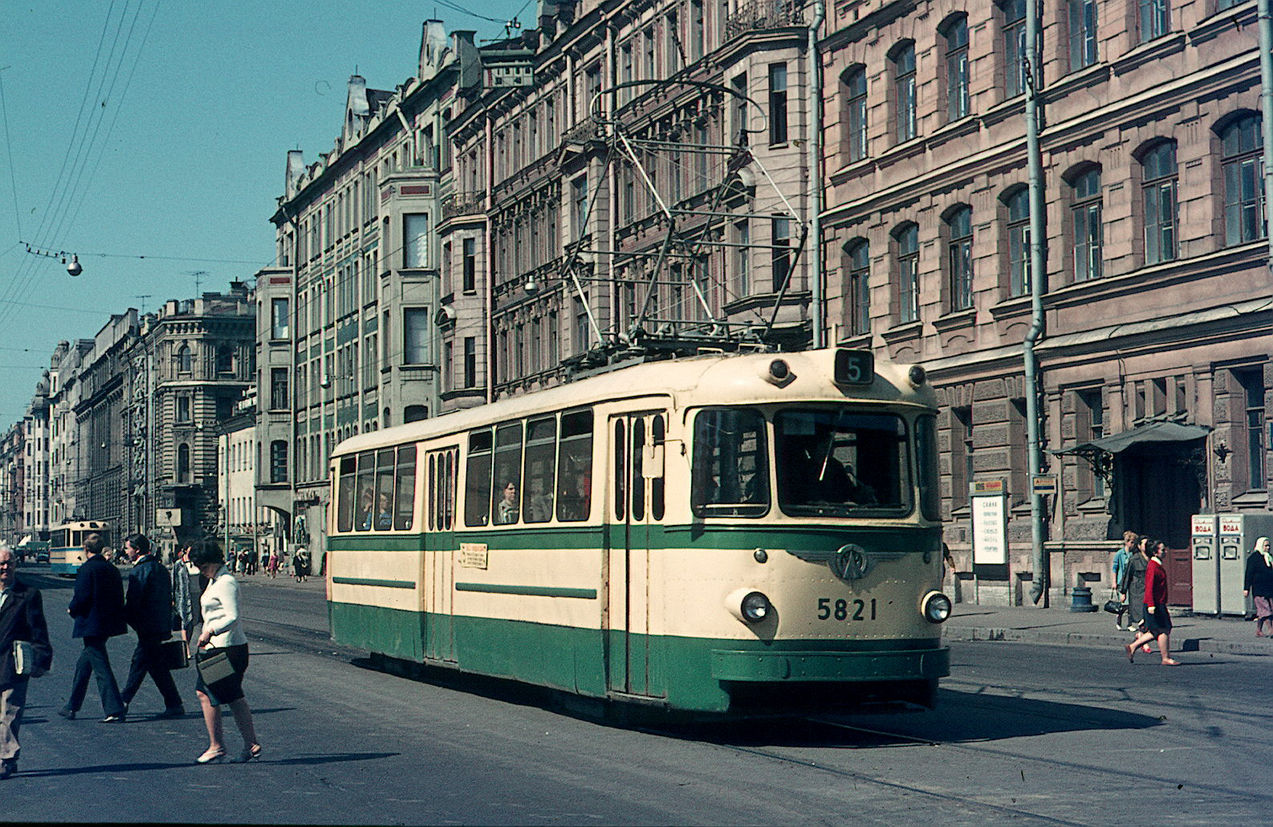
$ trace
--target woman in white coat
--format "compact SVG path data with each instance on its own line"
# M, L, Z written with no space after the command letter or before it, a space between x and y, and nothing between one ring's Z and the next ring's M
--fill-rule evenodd
M206 541L195 546L190 556L191 561L209 581L200 598L203 626L197 644L200 658L206 658L215 651L225 653L233 670L230 675L207 685L200 674L197 679L196 688L209 738L209 745L206 751L195 760L202 764L220 762L228 755L222 737L221 704L229 705L244 743L243 750L229 761L236 764L259 759L262 749L255 732L252 713L242 691L242 678L248 664L248 646L239 615L237 582L224 565L224 555L214 541Z

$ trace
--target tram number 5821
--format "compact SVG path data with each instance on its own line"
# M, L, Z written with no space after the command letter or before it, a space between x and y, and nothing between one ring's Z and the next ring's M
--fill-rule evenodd
M817 602L817 619L822 620L853 621L867 621L876 619L877 600L873 598L868 601L860 599L849 600L841 599L819 598Z

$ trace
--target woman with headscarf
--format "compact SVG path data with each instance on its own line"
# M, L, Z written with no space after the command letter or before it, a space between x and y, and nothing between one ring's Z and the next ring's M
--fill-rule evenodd
M1244 584L1244 596L1251 596L1254 602L1257 637L1265 637L1264 626L1267 620L1270 624L1270 636L1273 636L1273 554L1270 550L1270 540L1266 537L1259 537L1246 562Z

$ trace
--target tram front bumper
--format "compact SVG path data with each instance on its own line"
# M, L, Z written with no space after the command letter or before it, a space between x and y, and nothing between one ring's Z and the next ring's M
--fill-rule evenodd
M724 681L751 682L840 682L906 681L939 678L949 675L949 648L941 647L928 649L854 652L792 651L764 652L714 649L711 653L712 678Z

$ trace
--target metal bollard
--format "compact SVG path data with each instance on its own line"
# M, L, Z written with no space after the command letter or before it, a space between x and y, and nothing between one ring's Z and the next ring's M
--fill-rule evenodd
M1090 588L1081 585L1074 587L1071 591L1072 601L1069 611L1078 613L1097 611L1097 607L1092 603L1092 593Z

